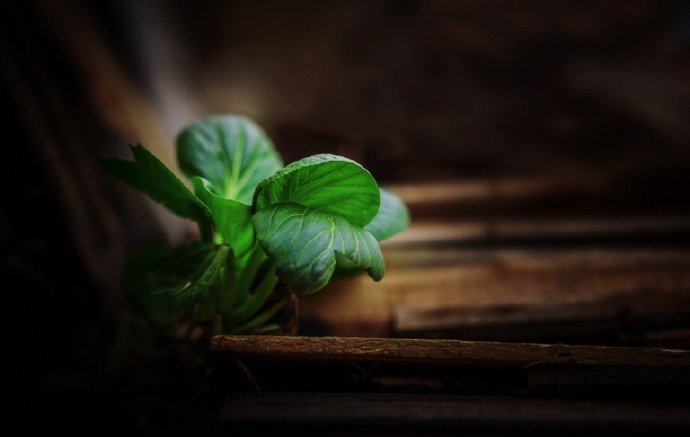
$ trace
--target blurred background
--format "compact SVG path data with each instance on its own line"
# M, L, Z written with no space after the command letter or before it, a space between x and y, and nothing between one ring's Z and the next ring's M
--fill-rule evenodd
M616 345L689 347L690 343L690 65L690 2L653 0L572 2L440 0L304 1L7 1L2 2L0 48L3 113L3 203L0 218L3 275L20 336L13 336L28 390L24 404L54 405L53 391L104 390L102 380L127 381L131 366L126 338L146 329L128 313L117 283L125 256L150 243L174 244L194 238L194 228L98 170L98 156L128 156L127 144L141 142L174 168L173 138L182 126L206 114L237 113L252 117L267 130L287 163L314 153L330 152L356 159L409 204L413 227L383 245L388 267L385 280L374 284L368 277L338 278L323 293L300 300L302 335L389 336ZM120 425L143 420L132 413Z

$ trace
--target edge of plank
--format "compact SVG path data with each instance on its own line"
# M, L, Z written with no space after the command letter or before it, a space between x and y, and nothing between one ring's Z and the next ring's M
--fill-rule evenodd
M451 340L403 339L391 338L319 337L255 336L218 335L212 338L211 349L216 354L233 356L242 359L262 361L312 363L333 362L386 363L395 364L503 367L529 367L535 365L628 366L690 366L690 351L673 349L629 347L574 346L554 344L506 343Z

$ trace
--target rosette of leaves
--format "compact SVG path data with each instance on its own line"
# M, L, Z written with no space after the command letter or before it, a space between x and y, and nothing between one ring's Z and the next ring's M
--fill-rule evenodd
M166 333L182 318L192 317L195 322L210 325L213 333L242 333L281 332L281 325L273 319L289 302L275 293L279 282L296 295L312 294L324 288L337 269L364 270L377 282L384 276L384 261L378 242L405 229L410 221L406 207L394 194L379 188L371 174L359 164L341 156L322 154L305 158L283 167L282 159L263 130L247 118L236 116L215 116L202 119L186 127L177 138L176 144L179 167L187 178L191 189L142 145L131 146L133 161L111 158L104 160L103 165L109 172L168 208L171 212L197 222L202 240L173 248L149 248L130 256L123 270L122 287L131 308Z

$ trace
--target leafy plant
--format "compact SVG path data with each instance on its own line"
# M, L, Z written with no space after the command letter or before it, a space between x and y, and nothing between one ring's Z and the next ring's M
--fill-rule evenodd
M380 189L371 174L359 164L344 157L327 154L314 155L285 166L270 140L258 126L246 118L237 116L215 116L202 119L186 127L176 139L178 165L191 184L193 192L172 171L141 145L132 146L133 162L110 157L102 163L112 174L161 203L174 213L197 222L202 240L170 249L150 248L135 254L127 261L122 276L123 290L133 309L166 333L182 318L191 316L195 322L209 324L215 333L281 332L281 325L271 320L288 305L290 295L278 293L280 283L297 295L314 293L324 288L337 268L364 270L377 282L384 276L384 261L378 242L403 230L410 220L405 205L391 192Z

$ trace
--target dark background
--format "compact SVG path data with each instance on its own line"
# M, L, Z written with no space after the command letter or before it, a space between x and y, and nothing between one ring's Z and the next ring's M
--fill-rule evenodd
M13 352L23 386L19 402L29 424L89 425L101 418L121 417L114 425L146 427L149 421L175 428L174 409L185 408L198 392L149 415L136 413L151 395L131 388L140 371L119 341L148 331L127 313L116 282L123 260L134 249L153 242L174 243L193 238L193 229L102 174L95 163L98 156L126 154L126 144L140 141L173 166L172 138L183 125L208 113L242 113L264 125L287 162L315 153L337 153L358 160L382 182L396 188L410 204L415 223L431 227L450 222L456 230L468 223L550 223L554 220L573 220L587 233L590 220L634 224L622 246L687 248L690 200L690 4L686 1L443 1L137 1L3 1L0 16L3 119L3 201L0 216L0 242ZM317 313L337 303L306 305L305 333L387 334L377 329L329 326L329 315ZM500 247L490 230L471 241L473 247ZM394 250L413 243L403 237L391 250L394 268L408 259ZM686 292L688 282L664 271L660 274ZM451 234L442 240L465 248L468 242ZM516 243L537 247L529 235ZM112 412L95 406L92 399L107 403ZM557 233L555 242L573 243Z

